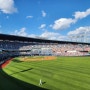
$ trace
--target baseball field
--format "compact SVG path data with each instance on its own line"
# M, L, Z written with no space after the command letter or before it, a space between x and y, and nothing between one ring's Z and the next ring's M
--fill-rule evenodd
M0 90L90 90L90 57L65 57L47 56L29 56L27 57L17 57L10 61L8 65L1 69L0 70ZM42 81L42 85L38 85L40 84L40 80Z

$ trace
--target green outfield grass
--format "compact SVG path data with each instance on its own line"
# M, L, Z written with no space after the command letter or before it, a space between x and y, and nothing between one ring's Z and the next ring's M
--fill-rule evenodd
M0 90L90 90L90 57L57 57L57 60L47 61L43 60L45 61L39 61L23 62L19 61L19 58L16 58L10 62L10 64L6 66L6 67L1 70L0 71ZM40 87L39 83L39 80L42 79L43 86L42 84Z

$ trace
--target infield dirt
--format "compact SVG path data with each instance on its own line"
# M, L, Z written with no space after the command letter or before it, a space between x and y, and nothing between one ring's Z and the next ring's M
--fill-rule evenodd
M32 57L21 57L19 58L21 62L22 61L35 61L48 60L56 60L56 56L34 56Z

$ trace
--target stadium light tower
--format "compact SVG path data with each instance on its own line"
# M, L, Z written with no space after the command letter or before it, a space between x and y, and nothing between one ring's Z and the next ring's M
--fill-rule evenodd
M79 38L80 38L78 34L77 35L77 42L79 42Z
M88 27L85 32L85 36L84 39L85 37L85 42L88 42L88 39L90 38L88 38L90 34L90 27Z
M71 36L71 41L74 41L74 35Z
M87 28L84 34L84 42L87 42Z
M78 40L78 35L75 35L76 43Z
M75 34L74 39L75 43L76 42L76 38L77 38Z
M83 42L84 36L84 34L82 34L80 35L81 41L82 42Z
M71 40L72 42L72 35L70 35L68 37L70 42Z

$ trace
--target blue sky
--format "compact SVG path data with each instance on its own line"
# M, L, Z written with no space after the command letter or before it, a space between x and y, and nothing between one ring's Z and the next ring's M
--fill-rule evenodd
M21 36L36 37L41 38L58 40L73 41L86 42L90 42L90 0L0 0L0 33L7 34L19 35Z

